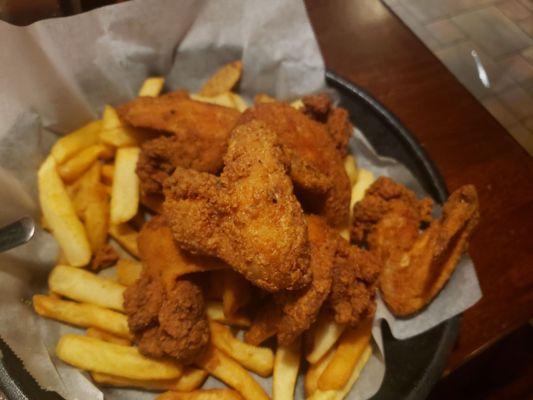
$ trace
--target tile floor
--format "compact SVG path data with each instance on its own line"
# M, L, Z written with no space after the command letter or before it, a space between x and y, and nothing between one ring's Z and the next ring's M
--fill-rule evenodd
M383 0L447 67L457 78L533 157L533 0Z

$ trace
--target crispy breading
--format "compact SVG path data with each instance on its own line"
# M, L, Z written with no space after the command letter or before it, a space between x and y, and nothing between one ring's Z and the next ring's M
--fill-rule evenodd
M275 134L258 120L235 128L229 141L228 151L224 158L224 169L220 177L178 167L174 173L165 183L164 215L171 227L175 238L180 246L190 251L219 257L254 284L268 291L277 291L283 289L297 289L307 285L311 277L309 266L309 248L307 238L307 228L301 207L293 193L293 186L287 174L282 152Z
M100 271L104 269L112 266L117 263L119 259L119 255L115 249L109 244L105 244L105 245L97 249L94 254L90 264L89 269L96 271Z
M311 119L301 112L284 103L273 102L258 104L244 112L238 123L245 123L254 119L262 121L272 130L276 133L289 161L289 173L293 181L300 200L307 211L324 216L330 225L337 227L345 226L348 222L350 194L350 182L343 165L343 160L336 148L335 144L324 125Z
M380 256L384 265L380 281L380 289L383 297L388 306L396 315L405 316L415 313L424 307L438 294L450 277L467 246L472 233L479 220L479 209L476 189L470 185L463 186L453 193L443 207L443 213L441 219L431 220L431 203L429 199L417 200L413 192L387 178L379 178L368 190L362 201L355 206L354 211L353 240L368 246L370 250ZM429 226L421 231L429 221Z
M121 119L131 126L172 133L172 136L155 138L143 144L137 172L141 180L141 187L145 195L161 193L162 183L173 171L176 166L195 169L199 171L215 173L221 169L223 156L226 151L228 138L239 117L240 113L234 109L192 100L188 96L185 92L175 92L156 97L139 97L121 106L117 110Z

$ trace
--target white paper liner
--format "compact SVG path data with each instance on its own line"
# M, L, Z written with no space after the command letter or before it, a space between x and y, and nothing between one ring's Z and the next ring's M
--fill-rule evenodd
M118 104L134 97L142 81L149 75L166 75L168 89L186 88L194 91L208 75L226 62L239 58L245 63L240 92L249 99L261 91L286 100L325 88L324 65L303 4L297 1L245 1L143 0L119 4L72 17L42 21L27 27L16 27L0 22L0 34L3 46L0 59L0 224L8 223L23 215L39 216L35 172L58 134L64 134L101 114L104 104ZM25 367L42 387L59 393L66 399L103 399L103 393L81 372L63 363L54 356L54 348L60 335L77 329L37 317L28 302L33 293L46 291L46 277L57 255L57 245L49 234L38 229L36 238L26 245L0 255L0 336L23 362ZM404 338L418 334L465 310L480 298L481 293L472 263L466 256L441 294L427 309L410 319L395 319L380 302L376 318L387 320L395 337ZM371 170L377 175L388 175L423 195L422 187L404 167L392 160L377 157L359 132L355 132L358 139L351 144L360 166ZM377 319L373 328L375 350L350 395L349 399L367 399L379 389L385 370L380 326ZM106 399L151 399L155 395L136 390L104 389ZM297 390L298 399L304 397L301 378ZM270 392L270 380L258 379L265 388ZM207 386L222 385L211 377Z

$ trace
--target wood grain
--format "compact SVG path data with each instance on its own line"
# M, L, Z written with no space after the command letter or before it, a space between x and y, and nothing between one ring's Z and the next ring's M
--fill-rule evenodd
M533 161L504 129L405 26L393 13L377 0L310 0L305 2L327 67L364 88L393 112L420 141L443 175L451 191L465 183L474 183L480 194L482 221L471 243L470 254L475 263L484 294L483 299L463 315L458 342L448 362L448 371L456 368L477 353L526 322L533 317L533 245L531 237L533 230Z

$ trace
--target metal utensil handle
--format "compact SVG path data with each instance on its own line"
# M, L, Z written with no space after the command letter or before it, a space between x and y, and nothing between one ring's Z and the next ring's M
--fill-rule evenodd
M35 230L35 225L33 220L29 217L25 217L17 221L4 227L0 228L0 252L3 252L23 244L29 241L33 237Z

